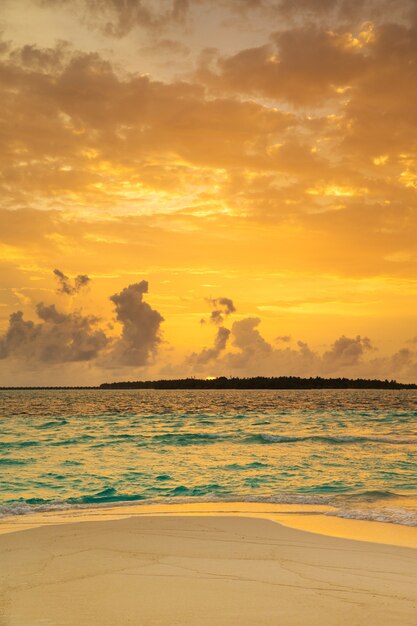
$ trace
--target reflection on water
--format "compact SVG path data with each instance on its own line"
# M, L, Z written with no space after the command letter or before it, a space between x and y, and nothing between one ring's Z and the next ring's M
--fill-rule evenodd
M302 390L280 391L255 390L165 391L139 390L63 390L59 391L0 391L0 462L1 474L0 501L2 513L25 512L34 508L127 501L184 499L209 500L236 500L333 504L339 515L384 520L417 525L415 501L417 494L417 392L412 390L391 391L361 390Z

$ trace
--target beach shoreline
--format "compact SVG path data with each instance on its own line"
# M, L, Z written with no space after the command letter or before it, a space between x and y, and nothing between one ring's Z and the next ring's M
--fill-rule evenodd
M27 530L48 525L108 521L134 517L179 516L223 516L267 519L298 530L331 537L412 548L417 549L417 528L393 523L343 518L333 515L338 512L334 507L326 505L294 504L281 504L257 502L199 502L163 503L121 503L96 506L83 506L23 514L0 517L0 535Z
M62 625L77 624L85 626L138 624L148 626L265 625L295 626L309 624L324 626L415 624L417 600L417 551L408 547L359 540L340 538L283 525L282 518L292 524L325 517L294 508L290 511L248 510L245 515L235 509L221 512L212 505L200 503L200 509L187 505L189 511L148 511L133 515L132 507L116 507L119 511L77 511L78 515L54 512L30 527L19 525L20 533L10 530L0 535L0 557L3 567L1 586L2 610L0 622L6 626L25 623ZM358 535L361 522L347 520L347 526ZM375 527L378 522L366 522Z

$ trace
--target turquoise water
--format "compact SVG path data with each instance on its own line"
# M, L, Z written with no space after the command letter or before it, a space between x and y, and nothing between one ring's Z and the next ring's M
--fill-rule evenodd
M21 514L35 510L138 501L256 501L294 503L329 504L336 508L332 514L363 519L376 519L417 526L417 392L412 390L390 391L345 390L281 391L238 390L216 391L88 390L28 391L0 391L0 515Z

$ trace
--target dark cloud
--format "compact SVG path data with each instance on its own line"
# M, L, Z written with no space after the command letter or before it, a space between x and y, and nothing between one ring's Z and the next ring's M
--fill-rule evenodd
M230 298L224 297L218 297L220 298L208 299L208 301L214 308L210 315L210 322L214 324L219 325L223 324L225 318L232 313L237 312L233 302Z
M216 63L202 64L198 75L209 85L219 90L256 94L279 100L289 101L297 105L322 105L327 98L340 98L337 89L350 84L366 71L369 61L363 50L354 46L349 46L344 34L335 32L309 24L279 32L272 36L272 44L243 50L232 56L226 57L219 56Z
M159 39L151 45L140 48L140 53L146 55L168 55L171 57L172 55L187 56L190 54L190 49L184 44L180 41L169 39Z
M254 362L260 364L264 359L268 359L273 352L273 348L261 335L257 328L261 320L258 318L247 318L234 322L232 328L232 344L239 351L228 355L230 365L239 370L246 369L247 366L253 367Z
M125 288L119 293L113 295L110 299L116 306L116 319L122 326L122 335L116 342L109 357L109 364L115 366L119 365L126 366L145 366L155 354L161 341L160 334L160 326L164 319L159 312L151 308L149 304L143 300L144 294L148 292L148 282L143 280Z
M59 284L58 293L69 295L74 295L79 292L82 288L87 286L90 281L90 279L87 275L83 274L77 275L74 280L72 284L68 276L58 269L55 269L53 272Z
M69 7L86 23L92 28L101 30L107 36L121 38L138 26L150 32L157 32L168 28L190 23L191 9L213 12L220 19L233 19L239 23L249 22L255 15L275 23L277 19L300 22L308 20L356 23L366 20L379 19L389 13L397 18L409 15L414 5L414 0L163 0L159 3L155 0L75 0L36 0L38 4L56 9L60 7Z
M0 337L0 359L14 357L28 362L61 363L76 361L90 361L100 357L99 365L115 367L124 366L142 366L147 364L156 352L160 341L160 325L163 320L162 316L142 299L148 289L148 283L142 280L140 283L132 284L110 298L116 309L116 319L123 326L120 337L112 338L98 327L100 318L89 315L83 315L79 312L68 313L58 310L54 304L45 304L41 302L36 305L36 313L39 321L25 320L22 311L17 311L10 316L9 325L4 335ZM55 274L61 282L62 292L71 295L87 282L84 275L79 275L72 286L64 274L56 269Z
M282 1L277 3L277 11L286 16L299 15L308 13L321 15L328 12L336 9L341 4L340 0L297 0L295 3L294 0L280 0ZM354 0L349 1L356 4L358 2ZM360 1L363 5L363 0Z
M304 376L342 376L353 377L358 376L371 377L375 376L396 377L396 372L402 372L407 380L416 366L416 357L415 352L405 349L391 357L367 360L363 357L375 350L368 338L359 336L352 338L343 335L332 344L331 348L322 354L311 349L306 342L298 341L295 347L276 348L264 338L258 328L261 322L260 318L243 318L233 323L230 333L222 335L218 334L213 348L206 348L200 353L193 353L188 360L194 370L202 375L211 373L215 364L217 371L228 375L251 376L279 376L283 375ZM285 335L277 339L287 344L291 338Z
M215 336L213 346L209 348L203 348L202 351L193 353L187 358L185 366L191 366L192 371L200 371L204 366L216 361L219 357L226 349L230 334L230 330L223 326L226 317L235 312L236 310L233 300L227 297L220 297L216 298L207 298L206 301L214 307L210 315L209 321L219 327ZM204 319L200 320L200 324L206 324L206 320Z
M363 338L359 336L355 338L349 338L345 336L342 336L334 342L330 350L324 353L323 358L323 365L325 369L331 372L337 371L340 367L349 367L358 365L361 362L365 352L369 351L373 349L371 342L367 337Z
M338 21L346 23L353 24L367 20L375 20L386 19L388 13L391 18L398 19L409 15L413 6L414 0L295 0L282 0L278 3L274 2L276 10L283 18L305 19L303 20L317 18L326 23Z
M207 365L216 361L223 351L226 349L228 340L230 335L230 330L220 326L217 331L213 346L210 348L205 348L200 352L191 354L187 360L187 364L197 371L201 371Z
M25 361L37 361L45 363L61 363L77 361L92 361L108 344L109 340L101 329L97 328L98 318L91 316L84 316L78 313L63 313L58 311L54 305L46 305L40 302L35 309L40 322L25 320L21 310L11 314L8 327L5 333L0 339L0 359L11 357L19 358Z
M342 336L333 343L330 350L326 351L323 355L311 350L307 343L301 341L297 341L297 349L277 349L263 338L257 327L260 323L260 318L247 318L234 323L232 327L232 344L239 351L225 355L229 365L238 370L249 370L253 373L258 370L268 375L306 375L311 376L323 374L332 375L340 375L344 372L352 372L362 364L365 353L373 349L369 339L358 336L354 338Z
M122 37L129 33L134 27L138 26L154 30L170 24L183 22L188 10L189 0L163 0L163 2L155 2L155 0L90 0L86 2L82 0L37 0L40 5L56 8L60 6L67 6L73 9L94 28L99 28L106 34L113 37Z
M289 343L291 340L291 336L287 335L284 335L276 337L276 341L278 342Z
M26 44L19 48L10 48L9 60L14 64L18 65L27 69L45 74L52 72L56 72L58 68L62 69L66 61L67 62L70 55L71 47L68 42L59 42L52 48L41 48L33 44Z
M223 327L219 328L212 348L206 348L200 352L191 354L184 364L182 368L190 368L192 372L204 376L214 372L230 376L241 376L316 375L319 370L321 361L318 355L311 351L306 343L298 342L297 349L276 349L262 336L258 329L261 320L257 318L244 318L233 323L231 331Z

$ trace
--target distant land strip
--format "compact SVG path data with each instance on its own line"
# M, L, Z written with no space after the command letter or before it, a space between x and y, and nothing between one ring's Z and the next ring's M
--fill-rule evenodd
M206 379L189 378L181 379L164 379L153 381L135 381L104 383L100 385L100 389L221 389L350 389L417 389L417 384L411 384L400 383L394 380L382 380L312 377L308 378L280 376L282 377L269 377L233 378L222 377Z
M2 386L0 390L70 390L74 389L85 390L138 389L189 390L198 389L277 389L283 390L288 389L390 389L417 389L417 384L411 383L401 383L394 380L331 378L314 377L306 378L289 376L273 377L259 377L243 378L233 377L229 378L223 377L204 379L193 378L152 380L148 381L129 381L104 383L99 386Z

